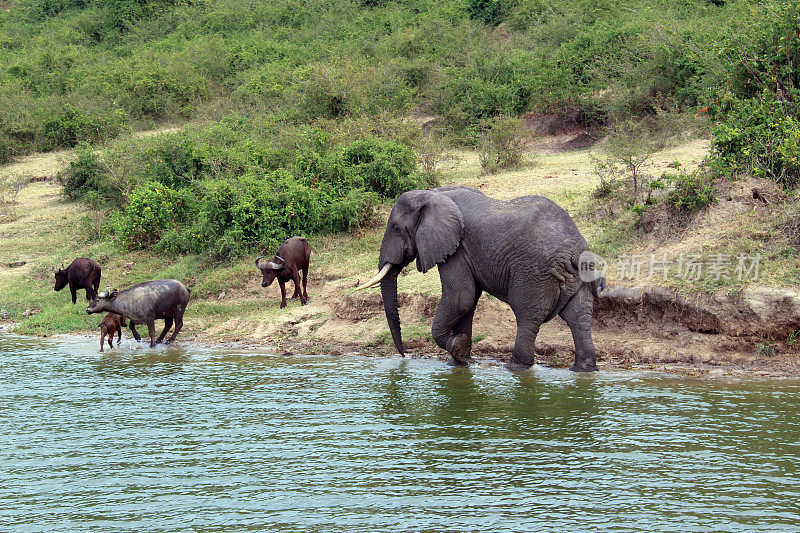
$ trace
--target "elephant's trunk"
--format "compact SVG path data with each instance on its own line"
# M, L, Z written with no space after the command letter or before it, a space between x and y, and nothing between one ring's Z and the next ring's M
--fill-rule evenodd
M391 269L381 280L381 291L384 308L389 328L395 345L400 354L404 354L404 347L402 342L397 291L397 278L402 267L398 265L393 265Z

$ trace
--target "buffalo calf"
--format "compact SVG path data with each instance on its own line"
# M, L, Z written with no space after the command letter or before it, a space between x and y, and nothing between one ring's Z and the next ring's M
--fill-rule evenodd
M104 351L104 339L108 337L108 343L110 348L113 348L113 339L115 332L117 335L117 342L121 341L121 329L127 325L124 317L113 313L108 313L99 324L101 332L101 345L100 352Z
M266 256L259 257L255 262L263 277L261 285L266 288L277 278L280 286L282 299L280 308L287 307L285 282L293 280L295 289L292 298L299 297L302 305L306 305L308 299L307 288L307 275L311 250L306 238L294 236L289 238L280 245L272 261L266 260ZM300 271L302 271L302 293L300 289Z

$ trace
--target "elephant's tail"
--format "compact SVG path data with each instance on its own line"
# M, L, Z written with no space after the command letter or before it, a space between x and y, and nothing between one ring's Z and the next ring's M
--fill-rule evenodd
M606 278L602 274L599 278L591 282L593 296L597 299L599 298L599 293L606 289Z

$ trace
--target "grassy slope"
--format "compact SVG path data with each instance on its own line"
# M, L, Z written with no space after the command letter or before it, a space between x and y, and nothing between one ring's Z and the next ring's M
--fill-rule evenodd
M13 152L73 145L76 140L100 141L129 130L169 121L259 112L302 122L321 116L404 114L411 108L430 108L457 129L499 111L585 108L620 113L647 114L650 105L674 104L692 109L718 77L716 46L750 19L756 8L744 0L728 0L723 7L704 2L562 0L558 2L511 1L500 28L468 18L464 0L410 0L406 2L304 1L209 0L202 2L151 2L168 6L140 19L122 20L100 0L83 2L30 0L11 3L11 12L0 11L0 131Z

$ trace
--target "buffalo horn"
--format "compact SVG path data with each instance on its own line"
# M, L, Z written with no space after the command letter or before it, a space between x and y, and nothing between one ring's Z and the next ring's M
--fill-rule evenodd
M379 283L381 280L388 272L391 269L392 265L391 263L386 263L376 276L371 279L365 283L356 288L355 290L360 290L364 289L369 288Z
M266 258L266 256L259 256L255 261L256 266L260 269L260 262L261 260Z

